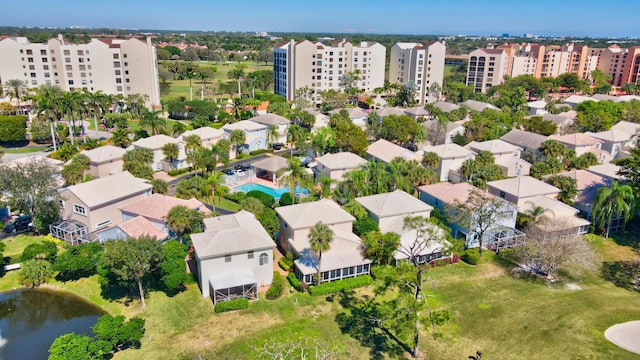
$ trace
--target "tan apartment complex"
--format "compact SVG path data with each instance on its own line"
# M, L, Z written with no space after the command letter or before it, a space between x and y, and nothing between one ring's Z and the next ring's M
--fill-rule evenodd
M134 94L147 95L147 106L160 104L156 50L149 39L142 41L134 38L128 39L92 39L86 44L69 44L59 35L45 43L31 43L26 37L6 37L0 41L0 79L2 83L12 79L24 80L29 88L35 88L44 85L55 85L66 91L78 90L99 91L109 94L126 96Z
M308 40L292 41L278 44L274 49L274 93L285 96L289 101L296 100L296 91L305 88L309 90L309 94L305 94L311 101L317 103L321 102L320 92L332 89L343 92L340 79L349 72L354 78L353 86L371 93L375 88L384 86L385 71L386 47L376 42L361 42L358 47L344 40L336 42L329 46L318 42L312 42Z
M473 87L476 92L485 92L490 87L502 84L504 81L504 76L507 75L508 57L507 53L502 49L476 49L470 53L469 63L466 84Z
M427 102L435 102L439 101L439 94L435 91L430 91L430 88L436 84L441 88L443 84L445 56L446 52L446 47L444 43L436 41L431 41L425 45L418 43L397 43L392 46L390 54L389 82L403 85L410 81L413 82L418 90L416 93L416 101L420 104Z

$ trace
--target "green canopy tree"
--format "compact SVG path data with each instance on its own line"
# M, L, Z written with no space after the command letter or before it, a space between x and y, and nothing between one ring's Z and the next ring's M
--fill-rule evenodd
M634 215L635 195L634 197L632 186L621 184L615 180L609 187L602 187L598 189L592 210L594 222L602 229L606 228L606 238L608 238L611 227L612 221L614 217L621 218L625 225Z
M374 231L367 234L363 237L364 249L364 256L368 259L372 260L376 265L392 265L394 258L394 254L397 250L400 244L400 236L397 234L392 232L382 233L379 231Z

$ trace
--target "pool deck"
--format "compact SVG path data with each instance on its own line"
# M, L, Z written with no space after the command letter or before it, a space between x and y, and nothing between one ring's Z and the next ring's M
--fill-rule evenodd
M252 183L255 184L259 184L270 188L275 190L279 190L280 188L274 182L263 179L262 178L254 177L254 178L243 180L233 185L233 189L239 186Z

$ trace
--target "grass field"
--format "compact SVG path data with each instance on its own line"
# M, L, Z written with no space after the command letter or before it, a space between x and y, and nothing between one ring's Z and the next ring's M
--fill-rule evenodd
M10 148L2 148L2 152L9 154L15 154L32 153L39 152L44 150L48 147L46 146L40 146L36 147L30 147Z
M217 81L230 81L228 74L229 71L233 70L238 63L234 62L227 63L225 62L207 62L202 61L196 63L204 68L211 68L215 67L217 70L214 75L214 77L206 80L206 84L210 85L219 83ZM190 98L189 85L189 79L184 80L169 80L170 86L171 85L169 94L164 95L160 98L165 101L173 98L184 97L188 99ZM241 63L248 65L244 72L247 73L262 70L272 70L274 66L270 63L264 66L264 63L246 62ZM199 90L201 89L202 83L200 79L192 79L193 99L199 99ZM171 61L162 61L159 63L171 63ZM219 94L228 97L228 94Z
M486 254L480 265L472 266L462 263L431 269L426 273L434 287L428 291L435 296L429 298L434 309L451 311L452 320L439 328L441 335L435 338L425 329L421 337L421 351L431 359L465 359L480 349L487 359L635 359L639 356L626 351L608 342L602 334L609 326L621 322L640 319L640 294L617 288L593 274L581 278L549 284L536 279L516 279L490 252ZM321 344L335 344L345 359L404 358L396 345L369 323L362 299L372 295L369 289L360 289L355 293L315 298L305 294L286 294L281 300L252 302L248 310L224 314L215 314L210 300L201 298L198 286L189 285L186 291L171 297L159 292L150 292L146 309L141 309L138 302L106 301L100 294L96 276L69 283L52 282L51 287L75 293L101 306L112 314L137 315L146 319L146 332L140 349L117 353L115 359L173 359L177 358L202 359L256 359L256 350L269 340L285 341L303 341L306 337ZM638 259L637 255L631 248L591 235L589 239L603 260ZM20 239L11 243L8 253L15 254L25 247L28 240ZM0 279L0 289L8 289L4 284L14 282L13 272Z

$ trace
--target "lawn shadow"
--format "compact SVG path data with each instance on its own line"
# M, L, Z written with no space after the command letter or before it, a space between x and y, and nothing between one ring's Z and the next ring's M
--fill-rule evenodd
M640 224L636 221L633 223L628 224L625 230L623 231L612 233L609 236L615 243L621 246L626 246L638 251L640 250Z
M378 310L376 304L372 298L366 295L361 298L355 297L353 291L343 291L335 296L333 300L339 302L346 311L337 314L335 320L343 334L347 334L359 342L361 346L369 348L370 359L399 358L403 357L408 348L396 338L387 330L377 325L374 319L378 318Z

